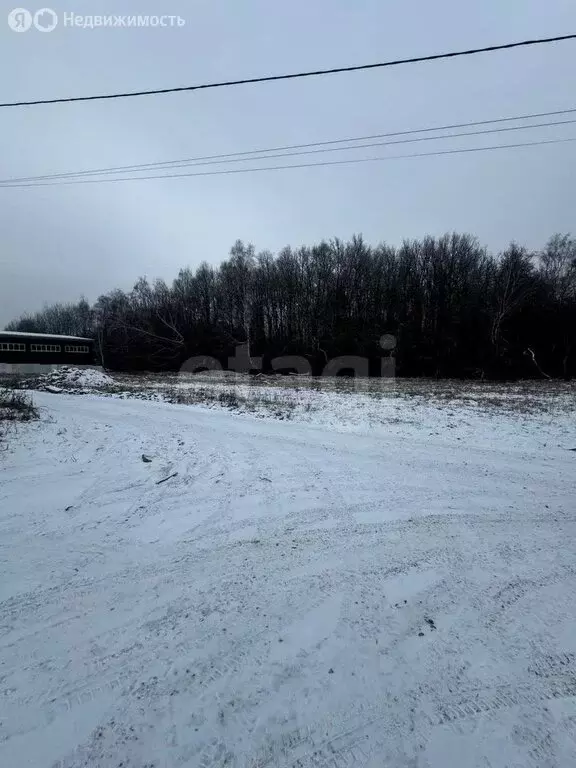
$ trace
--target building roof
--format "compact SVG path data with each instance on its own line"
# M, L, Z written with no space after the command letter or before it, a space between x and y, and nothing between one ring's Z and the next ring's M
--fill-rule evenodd
M89 338L56 334L46 334L22 332L10 331L0 331L0 338L15 337L34 339L60 339L63 341L72 341L93 342L93 339Z

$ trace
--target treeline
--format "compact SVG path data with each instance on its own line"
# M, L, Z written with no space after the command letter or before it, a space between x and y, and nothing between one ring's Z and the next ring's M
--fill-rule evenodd
M249 355L263 357L265 371L275 356L300 355L309 360L315 373L320 373L329 359L347 354L367 357L376 373L382 356L381 337L387 333L396 337L396 371L401 376L500 378L539 377L573 377L576 373L576 241L568 235L554 235L542 250L534 253L514 243L498 255L490 255L472 235L448 234L439 238L405 241L399 248L383 244L371 248L359 235L346 242L334 240L309 247L285 248L275 256L238 241L218 269L203 262L196 271L182 269L172 284L140 278L130 292L115 290L99 298L91 308L84 299L77 304L51 306L11 323L6 329L94 336L106 367L124 370L178 370L189 357L203 355L215 357L225 366L238 345L247 345Z

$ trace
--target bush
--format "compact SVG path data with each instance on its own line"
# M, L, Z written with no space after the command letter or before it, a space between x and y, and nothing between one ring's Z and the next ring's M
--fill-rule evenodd
M5 421L29 421L39 418L39 413L37 409L34 405L31 398L26 392L15 389L6 389L0 389L0 420Z

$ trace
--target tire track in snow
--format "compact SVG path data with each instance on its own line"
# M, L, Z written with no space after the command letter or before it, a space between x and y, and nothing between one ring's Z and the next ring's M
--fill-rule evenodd
M184 646L174 648L178 656L188 655L189 659L175 668L173 662L165 662L165 672L136 682L137 673L127 673L106 678L99 677L97 685L83 685L48 703L44 710L48 722L54 717L87 703L97 697L113 692L121 695L118 704L123 712L123 717L135 723L139 722L138 709L144 706L144 712L154 707L157 701L162 707L182 690L188 693L193 692L200 707L203 701L211 702L219 696L218 691L224 690L226 700L235 695L229 681L235 680L244 668L253 669L256 659L262 652L262 643L281 632L281 626L264 628L258 632L250 630L241 637L234 633L234 626L228 622L228 634L232 636L234 647L197 662L190 654L197 650ZM314 599L304 600L290 612L291 621L319 608L329 595L340 588L340 584L314 578L310 583L314 583ZM233 719L250 729L254 721L237 712ZM69 755L61 766L76 766L75 756ZM97 740L92 739L82 750L98 747ZM215 749L215 754L226 754L218 745ZM309 591L301 585L302 597ZM245 626L247 622L239 622L239 626Z
M495 593L492 598L493 602L497 603L498 607L489 612L485 619L486 624L490 628L494 626L504 618L509 610L519 605L520 612L527 612L520 604L525 597L532 596L538 591L546 587L554 585L566 580L568 576L576 576L576 569L572 566L568 565L535 578L516 578L506 584Z
M425 740L431 728L455 725L459 722L494 716L503 711L529 706L539 709L551 701L576 696L576 676L568 678L552 678L537 690L533 685L504 685L491 688L471 688L449 698L417 705L400 717L395 703L372 708L361 725L344 728L320 743L313 735L329 727L330 723L319 723L291 732L289 739L282 738L265 746L269 757L255 758L248 765L254 768L363 768L377 757L380 765L387 765L386 755L394 755L393 744L399 749L403 737L411 734ZM537 766L543 755L549 754L549 740L545 735L531 752L532 763ZM225 763L217 761L204 763L202 768L223 768ZM412 695L413 703L418 701L419 691L406 692Z

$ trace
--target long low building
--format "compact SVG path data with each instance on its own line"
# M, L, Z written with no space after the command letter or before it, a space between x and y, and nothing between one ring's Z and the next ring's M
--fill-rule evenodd
M7 331L0 331L0 373L35 373L53 369L64 365L83 366L96 366L95 343L93 339L81 337L60 335Z

